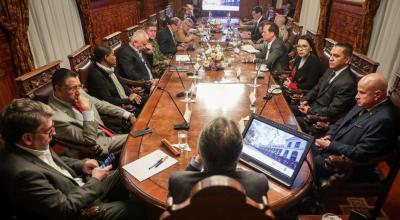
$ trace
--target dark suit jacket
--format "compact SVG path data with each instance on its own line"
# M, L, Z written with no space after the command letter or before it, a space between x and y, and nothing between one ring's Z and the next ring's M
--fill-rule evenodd
M251 33L251 39L254 41L256 41L260 39L261 37L262 39L262 36L259 30L259 25L262 21L267 20L263 17L262 16L259 23L258 21L258 25L256 21L254 24L254 28Z
M175 54L177 51L177 47L176 40L175 42L173 36L171 33L168 27L166 27L162 29L157 33L157 41L159 45L160 50L163 54L168 55Z
M128 105L133 103L127 98L121 99L119 95L116 87L108 73L94 63L89 69L88 80L87 82L89 94L101 100L103 100L115 105L120 106L124 104ZM130 94L130 90L126 84L122 81L117 73L115 73L118 80L121 84L124 89L127 96Z
M269 70L274 71L289 70L289 60L287 50L282 40L278 37L276 37L271 46L267 61L265 58L267 53L268 47L267 43L265 42L262 46L261 51L254 56L256 56L255 63L259 63L266 64Z
M363 109L356 105L348 112L346 116L335 123L330 129L327 134L332 136L332 141L328 150L329 153L339 155L344 155L353 160L359 161L363 161L382 155L392 149L396 146L398 115L397 110L389 100L388 100L360 116L358 116Z
M129 79L138 81L143 80L150 80L150 78L146 68L145 65L140 58L138 53L128 44L122 48L117 51L117 66L119 73L121 76ZM143 57L145 61L150 69L151 71L151 65L149 61L149 59L153 56L143 53Z
M303 100L308 101L311 107L307 113L308 114L316 114L322 116L326 116L333 120L341 115L345 114L354 104L355 97L356 93L356 89L357 81L356 76L351 72L350 68L347 68L339 75L329 84L329 80L331 79L332 69L327 70L317 83L302 99Z
M301 89L308 90L312 89L314 85L316 85L322 75L322 68L321 63L318 57L315 55L311 53L301 68L298 68L299 65L301 60L301 57L296 57L293 67L296 68L296 72L294 77L291 81L296 84L298 89Z
M86 208L94 203L104 192L104 186L101 181L94 178L89 177L84 185L80 187L74 180L64 175L48 165L32 154L21 149L16 146L7 146L0 155L0 169L4 183L5 191L17 207L21 208L18 213L22 212L42 216L48 219L77 219L82 209ZM65 157L59 158L52 150L51 152L55 163L67 170L74 178L82 174L83 161Z
M186 171L182 171L174 173L170 176L169 181L169 194L173 197L174 203L180 203L188 198L192 189L195 184L201 180L213 175L222 175L230 177L240 182L245 189L246 195L255 201L260 203L262 196L267 195L268 188L268 182L267 177L263 174L255 172L239 170L234 171L229 173L211 172L206 171L202 172L195 170L193 167L189 166Z

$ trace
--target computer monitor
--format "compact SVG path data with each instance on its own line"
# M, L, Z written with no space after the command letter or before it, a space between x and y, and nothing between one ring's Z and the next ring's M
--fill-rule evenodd
M252 114L243 133L243 149L240 158L241 161L253 168L262 172L286 186L291 187L301 167L314 140L315 139L311 136L255 114Z

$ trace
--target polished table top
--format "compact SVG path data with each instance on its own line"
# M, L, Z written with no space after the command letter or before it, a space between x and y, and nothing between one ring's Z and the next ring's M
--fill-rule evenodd
M233 59L233 64L221 71L206 71L203 77L198 79L196 101L188 106L192 111L190 122L190 129L188 133L188 143L192 151L175 158L179 162L165 170L141 182L121 168L121 171L125 184L134 194L150 204L163 209L167 206L168 178L172 173L184 170L192 157L197 154L197 143L199 134L204 125L215 117L225 116L237 122L251 113L249 95L254 89L249 86L254 80L256 73L254 64L242 64L236 55L231 56L228 52L225 56L225 61L229 58ZM184 123L182 118L166 92L155 88L132 130L139 130L148 126L153 129L152 133L136 138L129 136L121 155L120 162L121 167L154 151L160 149L171 156L174 156L161 145L161 139L165 138L171 143L177 143L177 135L178 131L173 129L173 124ZM309 168L305 162L302 167L295 181L294 186L290 189L283 186L273 180L269 179L270 188L268 192L269 203L273 211L277 212L295 204L311 187L311 178ZM273 80L269 83L270 78L268 73L265 73L265 77L256 81L260 86L256 88L256 113L280 123L288 125L298 125L284 97L280 94L274 96L260 113L261 109L265 102L263 99L268 85L273 84ZM168 71L160 79L158 86L167 90L171 93L180 110L184 112L186 107L186 103L179 101L183 98L176 98L175 94L183 89L177 73ZM178 74L182 79L186 88L190 88L192 81L186 74L182 72ZM236 78L236 70L240 66L242 74ZM196 61L196 56L192 52L191 58ZM308 160L312 160L309 153Z

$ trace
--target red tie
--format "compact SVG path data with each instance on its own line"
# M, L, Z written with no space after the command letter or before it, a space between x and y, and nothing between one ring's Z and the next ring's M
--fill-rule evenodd
M98 125L99 129L101 129L107 136L112 137L113 135L113 133L104 126L101 124ZM79 103L75 103L74 107L80 112L82 113L83 112L83 108L82 107Z

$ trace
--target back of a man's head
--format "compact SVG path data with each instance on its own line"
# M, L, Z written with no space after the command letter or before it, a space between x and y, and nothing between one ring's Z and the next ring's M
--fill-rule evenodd
M200 135L199 142L199 151L200 155L204 161L207 171L231 171L235 169L240 154L242 150L242 137L240 132L237 126L234 122L223 117L218 117L207 124L203 129Z

